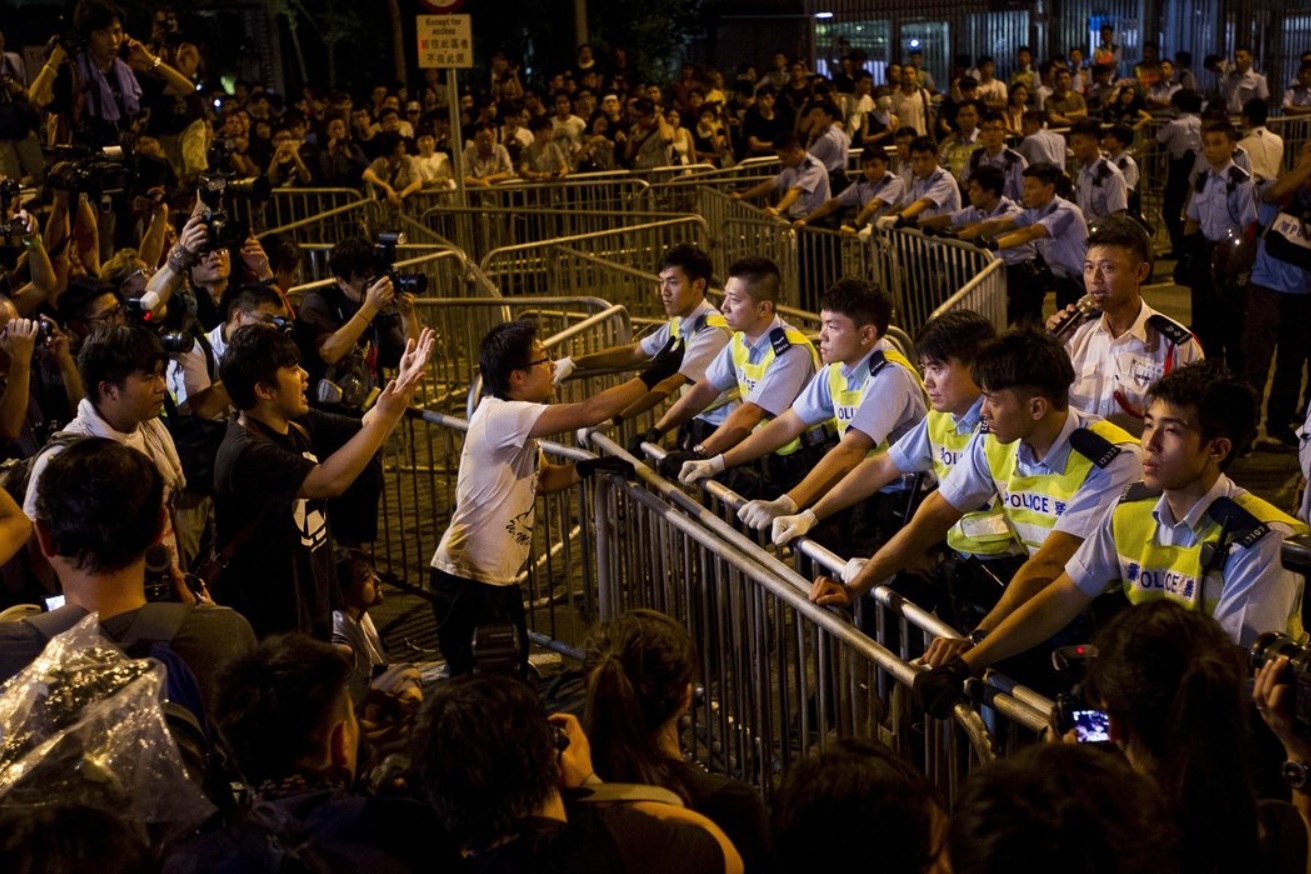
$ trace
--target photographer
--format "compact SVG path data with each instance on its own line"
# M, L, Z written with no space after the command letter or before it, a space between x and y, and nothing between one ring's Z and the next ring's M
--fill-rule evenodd
M13 302L0 297L0 411L0 444L7 444L4 457L28 458L35 454L54 430L72 417L83 394L82 385L69 346L69 340L47 316L36 319L21 318Z
M381 369L395 367L408 340L417 340L421 327L415 308L414 294L394 289L393 281L382 270L375 245L364 238L350 238L337 243L330 252L329 264L336 285L307 292L302 302L297 321L298 334L310 379L312 395L320 407L358 416L364 412L369 395L382 384ZM340 392L331 391L330 385L339 388Z
M39 183L43 174L44 164L35 132L40 124L39 114L29 99L26 68L20 54L4 51L4 35L0 32L0 174L16 181L21 180L28 184Z
M110 0L79 0L73 14L74 34L57 36L48 60L32 84L29 93L36 106L61 114L62 141L97 148L122 143L122 134L130 132L134 119L142 108L142 89L135 73L158 76L174 94L189 94L194 87L188 78L124 31L124 11ZM119 56L126 51L126 59Z

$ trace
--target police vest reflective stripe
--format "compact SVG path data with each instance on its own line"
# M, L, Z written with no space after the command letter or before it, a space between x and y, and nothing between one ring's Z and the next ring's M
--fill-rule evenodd
M750 363L749 350L744 333L736 331L730 342L730 353L738 383L740 398L744 401L760 381L777 356L773 343L769 345L760 361L756 363ZM801 332L790 326L785 326L784 330L787 341L793 346L800 346L807 351L816 370L819 366L819 356L813 345ZM774 454L786 457L801 448L801 439L798 437L776 450ZM756 427L761 428L770 421L770 417L763 417ZM816 427L822 428L822 424Z
M1156 541L1157 521L1152 513L1158 503L1154 495L1137 500L1122 500L1112 513L1112 536L1117 550L1121 580L1127 599L1134 605L1165 598L1175 601L1192 610L1201 610L1211 617L1221 597L1224 583L1222 573L1226 556L1218 557L1203 579L1203 553L1219 548L1222 526L1209 516L1204 516L1197 541L1191 546L1163 545ZM1289 526L1295 535L1308 533L1307 526L1254 495L1243 493L1230 498L1261 523L1278 522ZM1301 602L1299 598L1288 620L1285 631L1296 640L1302 640ZM1245 548L1235 543L1229 543L1228 550ZM1234 540L1232 530L1227 539Z
M989 470L1001 499L1002 508L1019 539L1031 555L1037 552L1075 494L1083 484L1094 466L1093 460L1070 447L1064 470L1058 474L1023 475L1017 472L1017 453L1022 441L1017 440L1003 446L990 434L986 439L984 449ZM1137 444L1136 440L1129 433L1107 421L1099 420L1088 426L1089 430L1110 444Z
M1000 555L1008 552L1017 539L994 496L986 509L968 512L948 531L947 542L951 549L966 555ZM930 410L926 417L927 436L932 454L933 470L940 484L960 460L975 432L958 434L951 414Z
M698 317L693 328L693 336L707 330L720 330L731 337L732 332L722 314L713 309ZM732 388L719 394L715 400L696 415L701 416L738 400L738 389ZM676 317L669 320L669 332L671 339L677 340L681 338L681 319ZM687 381L680 389L680 396L689 393L693 387L693 381Z
M826 366L829 392L834 413L834 421L839 440L844 436L876 375L887 366L900 366L914 376L916 384L923 390L922 381L917 370L904 355L892 348L887 348L872 354L869 360L870 370L865 380L856 388L849 388L846 378L841 374L841 366L837 364ZM889 445L885 434L884 439L868 453L867 457L887 450Z

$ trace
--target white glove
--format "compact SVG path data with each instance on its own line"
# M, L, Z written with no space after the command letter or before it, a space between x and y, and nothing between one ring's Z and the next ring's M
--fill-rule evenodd
M782 546L796 538L806 535L819 521L813 511L808 509L796 515L779 516L773 520L772 529L772 540L775 545Z
M858 239L862 242L868 242L872 236L873 227L867 224L858 231L857 234Z
M679 474L679 481L684 485L691 485L700 480L711 477L725 470L724 456L720 454L706 460L698 460L685 462Z
M558 385L570 376L576 368L576 365L572 358L568 356L555 361L555 373L553 377L553 383Z
M784 494L773 501L753 500L746 503L740 508L737 514L738 518L750 527L759 530L765 528L777 517L783 514L795 513L798 509L795 503L788 495Z
M886 215L878 218L875 222L875 226L881 230L890 230L896 227L897 219L897 215Z
M868 558L852 558L846 564L843 569L841 576L844 584L850 585L868 562Z

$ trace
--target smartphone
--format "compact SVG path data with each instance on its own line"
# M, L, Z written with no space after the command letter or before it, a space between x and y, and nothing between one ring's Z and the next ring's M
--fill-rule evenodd
M1094 743L1109 742L1111 739L1109 731L1109 716L1105 711L1097 710L1075 710L1073 714L1074 727L1077 743Z
M56 595L45 598L46 611L51 612L63 607L65 604L65 596L61 595Z

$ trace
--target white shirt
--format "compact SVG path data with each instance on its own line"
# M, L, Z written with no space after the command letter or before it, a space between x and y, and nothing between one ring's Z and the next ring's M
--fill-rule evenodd
M189 412L189 397L209 389L213 384L206 355L201 344L198 340L190 351L170 357L166 367L166 379L167 387L180 411ZM206 335L212 349L214 365L216 369L227 346L222 334L224 325L220 324ZM223 420L227 416L221 412L214 420Z
M1252 172L1258 181L1275 180L1279 175L1284 157L1285 145L1283 138L1261 126L1251 129L1238 145L1247 152L1250 158Z
M1126 406L1140 414L1145 412L1147 389L1166 372L1203 358L1201 347L1193 336L1178 346L1148 321L1158 313L1143 302L1138 316L1130 328L1118 337L1112 338L1104 316L1081 324L1065 341L1075 370L1075 381L1070 390L1070 404L1076 408L1105 418L1135 434L1142 434L1141 416L1130 412Z
M504 400L491 396L483 398L471 419L462 451L457 485L456 508L430 565L455 576L497 586L514 584L527 560L534 535L537 484L541 465L539 441L528 436L547 406L539 403Z

